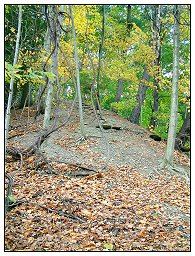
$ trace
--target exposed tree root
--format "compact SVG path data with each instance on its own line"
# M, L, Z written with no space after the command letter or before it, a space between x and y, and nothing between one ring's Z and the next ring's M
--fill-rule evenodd
M94 173L99 173L99 171L92 168L86 167L79 164L68 162L66 162L58 160L48 160L48 162L56 163L60 163L64 164L63 163L68 165L76 167L80 169L86 173L87 174L82 176L90 175ZM71 175L73 176L76 174ZM78 173L77 177L79 175Z
M21 154L22 150L18 148L12 147L7 147L6 149L6 153L10 155L16 160L20 160L21 158Z
M180 177L186 180L186 183L189 184L190 182L190 172L189 170L184 168L185 167L176 166L175 164L171 164L168 162L164 160L161 165L161 167L166 168L167 168L169 172L178 177Z
M24 203L26 204L30 204L41 207L42 208L48 211L49 212L54 212L60 215L60 216L64 216L70 219L71 219L81 222L79 223L83 223L87 222L85 221L79 217L76 216L71 213L66 213L61 210L55 210L47 207L47 206L34 202L32 202L24 200L21 200L17 201L17 202L10 205L10 209L11 209L20 205Z
M9 211L11 203L9 196L10 197L12 195L12 191L13 179L10 175L6 174L5 175L5 176L8 180L8 184L5 200L5 214Z
M17 148L11 147L7 147L5 152L11 155L16 159L21 159L21 155L25 155L29 156L34 154L40 147L43 142L44 142L46 138L54 132L58 130L68 123L69 120L71 116L72 112L76 100L76 96L71 107L71 109L68 117L62 124L57 127L52 127L52 128L47 130L43 132L43 134L39 136L35 142L31 146L26 149L22 150Z

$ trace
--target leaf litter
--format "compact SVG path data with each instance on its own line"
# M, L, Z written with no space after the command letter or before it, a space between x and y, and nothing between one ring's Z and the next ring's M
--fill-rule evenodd
M37 205L27 204L22 204L9 211L6 217L5 235L6 250L55 251L100 251L110 248L117 251L145 250L172 251L186 251L190 250L190 235L189 211L190 207L189 188L182 179L167 175L153 175L152 179L146 177L130 167L126 166L116 169L106 171L99 177L96 175L88 176L81 179L65 176L66 170L57 166L56 170L57 176L35 173L29 174L28 169L15 171L13 193L17 200L24 199L43 205L50 209L57 210L77 217L83 220L83 224L55 212L49 212ZM109 247L104 245L114 245Z
M39 161L38 156L32 156L22 161L6 161L6 172L14 178L12 196L13 200L26 202L15 206L7 213L5 223L5 251L12 251L190 251L190 187L183 179L172 175L165 170L160 173L152 173L145 175L143 164L137 168L129 163L121 164L124 159L120 159L116 151L115 161L119 160L120 164L110 163L105 170L84 177L68 176L78 171L78 167L64 162L59 162L51 159L50 164L54 172L50 172L46 165L35 168L35 163ZM68 141L56 139L56 143L79 154L83 151L87 151L89 161L85 161L85 166L94 166L94 160L97 156L90 150L93 146L97 148L101 143L93 138L81 144L74 145L74 138L67 133ZM158 146L159 150L164 150L163 142L158 144L144 138L144 142L149 148L149 143L153 147ZM129 148L129 142L124 137L129 135L126 133L121 139L125 148ZM138 137L131 138L131 144L136 148ZM116 135L112 141L113 145L121 143ZM70 127L76 132L78 127L71 122ZM104 157L104 152L97 151L98 158ZM185 162L182 158L177 154L178 161ZM8 143L18 142L15 137ZM136 161L136 150L132 154ZM150 158L142 154L143 160ZM100 166L101 160L95 167ZM33 131L37 129L34 125Z

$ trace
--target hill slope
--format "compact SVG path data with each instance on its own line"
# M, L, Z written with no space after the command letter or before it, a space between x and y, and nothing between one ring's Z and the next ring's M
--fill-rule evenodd
M50 251L54 250L61 251L89 251L93 250L138 251L190 251L190 192L189 185L182 178L173 176L161 168L159 164L163 156L165 143L153 141L146 130L127 121L108 111L103 111L103 124L109 125L113 128L101 132L94 114L88 105L84 109L85 128L88 140L83 141L80 136L78 110L75 108L68 123L45 139L36 155L20 159L16 161L8 157L6 164L6 173L13 177L13 194L19 203L14 206L6 215L6 250L13 250ZM35 124L32 119L27 126L23 126L28 116L25 112L20 122L12 117L12 126L18 126L10 132L9 146L24 148L29 147L39 135L43 117L40 116ZM66 109L60 111L58 124L63 123L68 115L71 105L67 102ZM177 160L185 165L185 157L176 152Z

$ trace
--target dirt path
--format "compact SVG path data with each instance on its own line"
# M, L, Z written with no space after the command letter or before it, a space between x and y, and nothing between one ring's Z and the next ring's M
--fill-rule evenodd
M74 109L71 118L67 125L66 125L56 132L52 133L44 142L41 147L41 151L45 154L46 157L52 160L58 160L66 162L81 164L101 169L107 167L118 167L128 165L145 174L152 173L161 169L160 164L162 161L165 149L165 141L157 142L150 138L148 131L138 126L133 124L128 121L109 111L102 110L104 121L101 123L105 123L115 127L116 126L122 128L119 130L113 129L105 130L101 133L100 128L95 128L98 124L92 108L89 106L85 106L84 111L85 131L88 139L84 141L80 140L81 136L80 134L78 110L76 106ZM28 133L20 137L15 137L10 141L21 148L29 147L36 139L41 134L36 131L34 132ZM60 112L58 122L60 124L64 122L68 115L71 104L67 102L66 109ZM41 125L43 116L38 118L39 125Z

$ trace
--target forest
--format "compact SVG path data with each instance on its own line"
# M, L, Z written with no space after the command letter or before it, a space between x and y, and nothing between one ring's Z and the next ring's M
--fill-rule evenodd
M5 143L5 246L4 251L186 251L191 251L190 222L190 153L191 131L190 96L191 34L191 6L187 5L135 4L112 5L108 4L70 5L18 5L4 5L5 37L4 45L5 77L4 93Z

